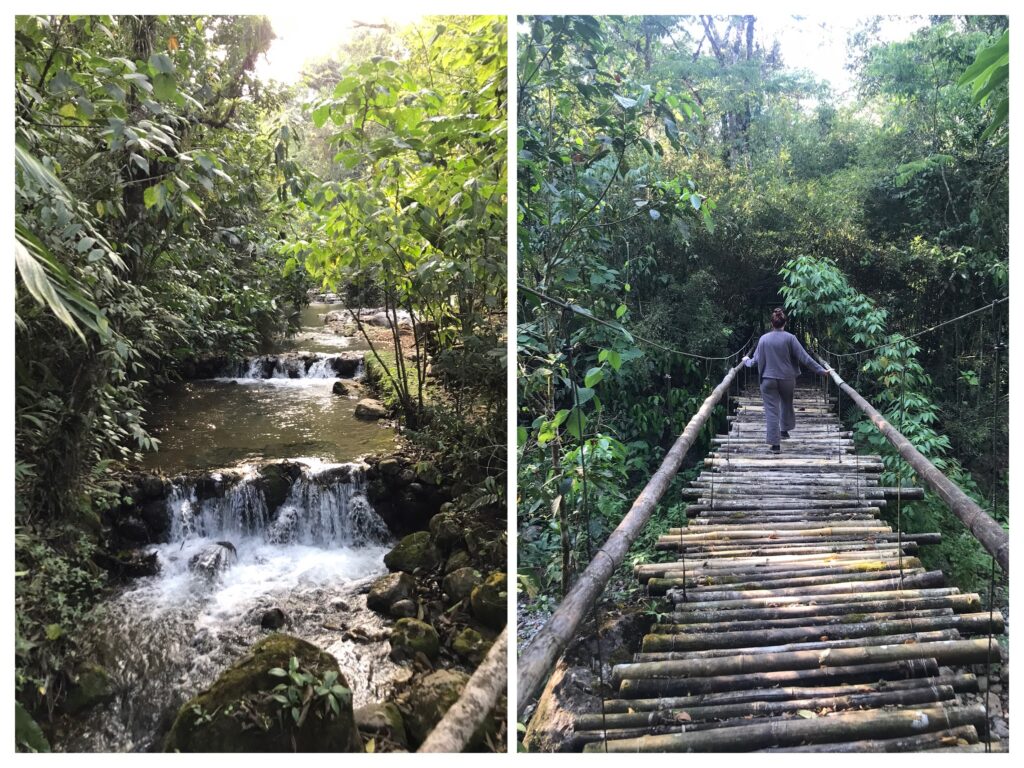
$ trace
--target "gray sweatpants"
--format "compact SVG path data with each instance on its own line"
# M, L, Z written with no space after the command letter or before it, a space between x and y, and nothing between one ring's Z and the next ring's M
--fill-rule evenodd
M792 430L795 426L794 395L795 379L782 379L764 378L761 382L761 390L765 412L766 424L766 440L769 445L779 445L781 437L780 432Z

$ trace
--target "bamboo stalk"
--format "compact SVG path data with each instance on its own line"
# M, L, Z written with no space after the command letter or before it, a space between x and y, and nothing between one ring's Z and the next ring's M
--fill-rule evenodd
M973 693L979 690L977 677L969 673L940 675L932 678L886 679L867 682L828 686L798 686L745 689L689 696L646 699L610 699L605 701L605 711L611 713L623 713L631 711L650 711L666 709L685 709L689 707L752 701L769 701L805 698L817 696L838 696L896 690L904 690L930 687L934 685L949 685L956 693Z
M724 585L734 590L756 590L760 588L789 588L846 582L851 578L851 572L841 572L836 574L772 579L764 578L742 582L724 583L720 580L710 584L699 578L651 578L648 582L648 592L653 595L664 594L670 589L680 588L686 584L689 593L698 596L707 592L720 590ZM857 573L860 581L890 579L899 577L898 567L881 571ZM903 572L905 576L923 574L925 569L906 567Z
M872 664L858 664L842 667L822 667L815 669L790 669L768 672L755 672L743 674L729 674L705 677L623 680L619 687L619 698L649 698L770 687L777 685L801 685L875 682L879 680L903 679L910 677L932 677L938 674L938 663L932 658Z
M967 527L974 536L997 561L1005 574L1009 572L1009 541L1007 531L927 459L918 450L857 392L832 371L831 376L837 385L868 417L883 436L896 448L900 455L914 470L920 479L925 483L946 503L949 508Z
M676 601L674 611L697 610L702 611L737 608L769 608L790 605L810 604L815 602L830 603L848 603L863 602L865 599L864 590L854 592L830 594L818 596L785 596L709 602L683 601L681 594L677 600L674 592L670 592L669 598ZM870 596L874 600L888 600L921 597L939 597L960 593L957 588L942 587L938 588L881 591Z
M698 634L712 632L749 631L800 627L807 626L809 622L819 625L841 625L866 621L908 619L919 617L949 616L955 614L951 607L928 609L912 609L883 612L859 613L762 619L731 621L688 623L657 623L652 625L649 634L655 635Z
M744 569L729 573L718 571L709 571L691 566L683 568L684 564L678 561L664 564L647 564L635 566L634 572L640 581L644 582L651 578L667 578L685 570L688 577L688 583L705 585L714 584L734 584L757 577L762 582L801 576L823 576L850 573L864 573L888 570L899 567L899 561L895 559L884 560L862 561L825 567L793 568L788 567L780 568ZM908 557L903 560L904 569L922 568L921 561L915 557Z
M864 638L879 635L896 635L917 632L954 629L970 634L987 633L990 629L995 634L1001 634L1004 626L1001 614L996 611L990 623L988 613L962 614L943 616L920 617L913 619L876 620L838 624L817 624L809 626L721 632L678 634L648 634L643 638L642 652L677 651L698 651L721 648L738 648L760 645L780 645L818 640Z
M972 745L978 743L978 732L973 724L950 729L890 739L875 739L827 744L816 744L785 748L770 748L757 751L786 753L797 752L856 753L873 752L916 752L940 746L951 746L962 741Z
M772 716L804 709L813 711L825 708L837 711L861 708L870 708L893 705L912 705L952 700L956 694L951 686L936 685L925 688L839 695L818 695L797 699L770 701L763 700L630 713L590 714L577 717L575 725L576 731L601 731L605 729L668 725L678 729L678 724L750 716Z
M714 609L690 609L677 607L677 611L667 614L675 624L717 622L715 621L795 617L810 617L865 613L874 613L897 610L912 610L949 607L957 612L967 612L981 610L980 596L976 594L955 594L937 596L867 600L858 595L858 600L847 602L829 602L806 605L795 604L757 608L745 608L721 610Z
M961 665L1002 661L1001 650L997 642L989 649L987 639L974 639L904 645L834 649L820 652L807 651L762 655L750 654L700 660L618 664L612 668L613 681L654 679L676 677L704 677L788 670L795 670L931 658L945 665L957 664Z
M901 710L850 712L812 719L779 719L761 723L751 723L745 727L728 729L727 733L720 729L634 738L589 744L584 751L632 752L695 751L747 751L766 747L798 745L807 742L820 743L838 740L851 740L866 736L894 738L916 735L926 730L942 730L968 725L979 727L984 723L984 708L978 704L964 707L946 706L914 707Z

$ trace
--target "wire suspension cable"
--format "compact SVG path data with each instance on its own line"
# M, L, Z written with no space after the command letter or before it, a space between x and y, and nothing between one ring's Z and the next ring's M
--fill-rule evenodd
M991 441L990 454L991 475L990 482L991 514L994 520L996 511L996 466L995 462L996 446L996 430L998 403L1000 329L993 304L992 313L993 335L993 370L992 385L993 393L990 432ZM994 592L995 584L995 561L993 556L990 568L989 594L988 652L986 656L986 666L985 670L986 680L985 708L986 720L986 753L991 752L991 736L990 699L992 694L991 677L991 652L993 640Z
M675 349L645 338L628 330L621 323L615 323L599 318L588 310L580 306L568 303L525 285L517 281L518 288L543 300L586 319L625 334L632 338L649 346L674 354L694 359L709 361L731 360L746 350L754 335L754 330L741 347L729 355L723 357L707 356Z
M909 335L902 335L900 339L893 342L888 342L863 350L847 353L829 353L836 358L854 357L884 348L891 347L917 337L924 335L944 326L954 323L989 309L992 309L994 317L994 308L999 304L1008 301L1009 297L1004 297L976 309ZM830 352L822 346L823 351Z

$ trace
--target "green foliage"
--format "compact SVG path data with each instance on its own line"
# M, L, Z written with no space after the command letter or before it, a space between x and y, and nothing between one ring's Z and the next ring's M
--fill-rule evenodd
M1009 99L1008 88L1002 88L1009 83L1009 32L1007 28L996 42L979 50L973 63L958 80L957 85L971 85L973 103L984 106L993 94L1005 91L1006 95L999 101L995 109L992 121L982 134L981 139L986 140L1008 121L1009 109ZM1006 136L1003 141L1009 141Z
M319 719L328 722L340 716L341 708L351 706L352 694L349 689L338 683L339 673L333 670L327 671L322 679L309 671L301 669L299 659L293 656L290 660L288 670L276 667L269 670L268 674L286 680L274 687L271 697L281 708L281 715L289 718L295 729L301 729L311 712Z

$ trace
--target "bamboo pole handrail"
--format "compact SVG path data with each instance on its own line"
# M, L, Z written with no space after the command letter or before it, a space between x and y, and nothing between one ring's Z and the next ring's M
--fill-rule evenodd
M517 689L517 714L521 717L580 624L588 608L593 605L615 570L619 566L676 474L686 454L717 404L743 366L742 362L730 369L691 419L666 456L659 468L636 499L626 515L598 551L601 556L593 559L539 632L524 649L518 660Z
M1009 543L1008 532L922 454L912 444L833 369L829 372L833 381L869 418L882 435L896 448L900 455L915 471L920 479L933 490L995 559L1005 574L1009 573ZM816 355L816 359L824 366L830 367Z

